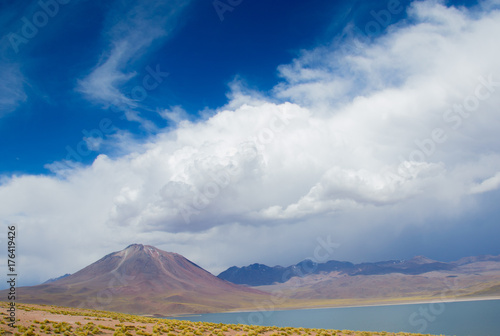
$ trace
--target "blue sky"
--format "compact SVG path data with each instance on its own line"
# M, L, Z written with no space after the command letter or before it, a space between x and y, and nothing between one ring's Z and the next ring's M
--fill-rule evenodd
M497 35L500 29L498 1L287 1L283 0L181 1L49 1L5 1L0 6L1 48L0 65L0 197L2 222L19 226L27 284L75 271L104 255L138 241L182 254L215 273L231 266L258 262L287 265L309 257L320 239L332 239L340 246L330 258L356 261L407 258L417 254L448 261L468 255L498 254L498 205L500 181L497 103L500 99ZM43 260L53 260L53 266L39 267Z
M173 7L182 5L175 24L152 17L143 18L152 24L161 23L167 32L139 50L120 68L124 73L135 74L116 86L124 94L130 96L134 87L139 85L147 73L146 66L157 66L169 75L161 85L148 92L145 99L138 95L138 111L160 128L169 124L157 115L156 110L180 105L193 120L201 118L200 111L218 108L227 102L228 84L237 78L260 90L269 91L279 80L276 69L278 65L291 61L303 49L313 47L330 39L352 15L352 5L339 2L319 1L309 4L301 2L273 1L243 1L231 11L221 11L221 20L213 3L207 1L181 2L177 4L166 4L158 10L168 11ZM47 173L46 164L65 157L67 145L74 147L83 138L82 129L95 129L102 118L109 117L118 128L126 130L139 137L147 136L150 132L141 128L138 122L123 120L123 114L110 111L109 107L89 100L78 91L78 83L107 56L114 41L108 36L111 23L121 19L123 14L132 7L133 3L73 1L65 5L58 4L58 14L42 26L34 37L20 42L15 38L9 38L9 32L21 37L24 22L15 16L5 23L3 42L4 63L15 65L23 74L22 83L23 99L5 107L6 112L16 107L16 113L7 113L0 124L3 138L10 146L2 146L1 173ZM3 9L33 20L33 15L43 9L36 2L15 3ZM92 162L99 152L81 158L87 164Z

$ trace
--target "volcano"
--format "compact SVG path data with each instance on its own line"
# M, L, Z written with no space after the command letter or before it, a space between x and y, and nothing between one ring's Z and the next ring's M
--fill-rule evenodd
M221 311L251 307L255 300L261 300L269 294L257 290L222 280L177 253L166 252L149 245L133 244L121 251L109 254L92 264L75 273L52 282L35 286L18 288L19 302L28 303L47 304L72 307L114 311L127 313L140 314L166 315L192 313L203 313Z

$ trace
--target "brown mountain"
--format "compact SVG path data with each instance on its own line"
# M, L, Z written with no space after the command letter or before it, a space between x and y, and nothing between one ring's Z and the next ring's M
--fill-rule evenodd
M109 254L96 262L73 274L49 283L28 287L18 288L18 301L26 303L51 304L71 307L88 308L140 314L156 314L163 315L185 313L200 313L252 307L255 300L261 300L267 296L265 292L234 284L220 279L178 254L163 251L148 245L133 244L121 251Z

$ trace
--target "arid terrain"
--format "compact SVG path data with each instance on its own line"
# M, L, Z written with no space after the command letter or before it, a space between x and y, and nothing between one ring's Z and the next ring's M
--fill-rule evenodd
M28 304L19 304L17 308L18 320L14 329L6 324L6 312L7 306L6 302L1 302L0 335L91 335L112 335L116 336L135 335L145 335L154 336L165 335L169 336L180 335L187 335L191 336L200 335L228 336L241 335L291 336L295 335L322 336L408 336L421 334L379 332L366 332L342 330L309 329L303 328L286 328L205 323L162 319L101 311Z
M133 244L121 251L111 253L92 264L75 273L35 286L17 288L16 305L16 328L8 326L7 303L2 303L0 335L111 335L115 336L132 335L283 335L322 335L353 336L412 335L407 333L370 332L232 325L171 320L164 317L184 314L231 311L255 311L263 307L267 310L390 304L417 302L500 299L500 263L497 257L488 256L467 258L450 265L421 257L397 263L389 262L380 262L376 264L348 265L347 271L340 269L334 271L326 270L300 276L290 276L287 281L261 286L238 285L216 277L179 254L163 251L148 245ZM300 271L301 264L290 267L292 271ZM252 269L251 276L255 280L255 273ZM340 265L334 261L329 265Z
M408 275L396 273L392 274L351 276L334 272L324 274L307 276L303 278L295 277L284 283L254 287L263 291L281 293L292 302L303 301L305 306L335 306L381 304L438 301L442 300L451 301L492 298L500 298L500 271L492 271L480 273L455 273L439 271L425 273L418 275Z
M238 276L239 281L255 281L259 275L273 269L278 272L288 272L287 281L252 287L233 283L217 277L177 253L163 251L149 245L133 244L123 250L111 253L77 272L37 286L17 288L17 302L111 311L122 313L163 316L172 316L183 314L257 310L263 306L268 310L392 304L439 301L450 301L500 298L500 256L467 257L452 263L445 263L419 257L408 260L358 264L333 261L317 265L316 270L307 275L305 262L285 268L278 266L272 268L262 265L228 269ZM1 297L7 298L7 291L0 291Z

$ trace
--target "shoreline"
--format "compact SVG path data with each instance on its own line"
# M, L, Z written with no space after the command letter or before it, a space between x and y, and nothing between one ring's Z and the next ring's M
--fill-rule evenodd
M500 300L500 296L494 296L492 297L463 298L457 299L449 298L433 300L413 301L393 303L382 303L366 304L342 306L331 306L319 307L301 308L297 308L297 310L306 309L320 309L343 308L352 308L371 307L388 306L405 305L422 304L443 303L462 302L483 301L487 301Z
M482 297L460 298L448 298L432 300L420 300L403 302L383 303L369 303L365 304L343 305L328 306L306 307L297 307L283 308L277 307L273 310L239 310L225 311L212 313L190 314L186 314L164 317L162 318L170 318L174 319L180 317L189 317L200 316L210 314L242 313L252 313L266 311L266 312L275 311L302 310L324 309L343 308L350 308L373 307L390 306L407 305L424 304L443 303L462 302L485 301L491 301L500 300L500 296L491 296L489 297Z

